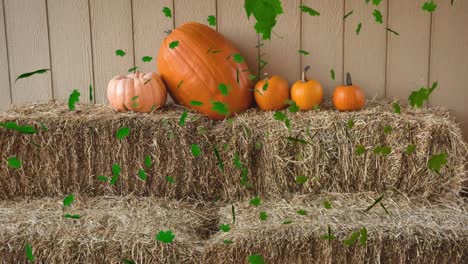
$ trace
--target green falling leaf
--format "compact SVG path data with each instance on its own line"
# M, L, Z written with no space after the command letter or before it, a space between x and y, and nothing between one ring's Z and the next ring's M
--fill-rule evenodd
M289 106L288 109L288 111L291 113L295 113L299 111L300 110L299 106L297 106L296 102L295 102L291 100L290 100L287 102Z
M393 112L396 114L401 114L401 108L398 102L394 102L392 105L393 108Z
M191 152L194 157L197 157L201 155L201 151L202 152L200 147L198 146L200 145L195 144L191 144Z
M202 102L198 101L191 101L190 104L192 106L201 106L204 104Z
M373 204L368 207L365 211L366 212L367 212L373 208L376 204L381 203L381 202L384 197L383 193L381 196L380 196L376 199L375 199Z
M311 54L307 51L301 49L297 51L299 52L299 54L303 55L307 55Z
M416 148L416 145L412 144L409 144L406 149L405 153L408 155L410 155L415 152Z
M303 210L304 209L300 209L296 212L300 215L303 215L304 216L308 214L307 211Z
M265 261L262 255L258 254L253 254L255 255L250 255L248 256L248 260L249 264L265 264Z
M323 202L324 208L329 209L333 208L332 207L332 203L330 201L326 200Z
M113 175L109 182L111 185L115 185L115 184L117 181L120 175L121 171L121 169L119 165L117 164L113 164L112 167L112 175Z
M179 121L180 126L185 126L187 117L188 117L188 112L186 109L182 114Z
M332 81L333 80L335 80L335 73L334 69L331 69L330 71Z
M156 240L159 241L163 243L172 243L175 237L175 233L174 235L171 230L167 230L167 231L160 230L156 236Z
M447 164L447 154L445 153L439 153L441 154L431 156L428 161L428 167L430 170L434 171L438 174L440 174L440 170L442 166Z
M172 49L173 49L179 46L179 41L175 40L177 41L173 41L169 44L169 48Z
M101 175L100 175L98 177L97 175L97 179L100 181L107 182L109 181L109 178L105 176Z
M67 196L63 199L63 206L68 207L70 207L72 203L73 203L75 198L73 194L71 194Z
M361 31L362 27L362 23L360 22L359 22L356 29L356 33L358 36Z
M432 0L431 1L427 1L423 3L422 10L425 11L430 12L430 13L435 11L437 7L437 4Z
M224 232L228 232L232 229L231 228L229 224L224 224L220 225L220 230Z
M231 87L225 84L222 83L218 85L218 89L222 95L227 96L228 96L229 92L229 91L231 88Z
M361 228L360 233L360 241L359 241L362 246L365 246L367 243L367 232L368 234L366 227L362 227L364 228Z
M268 91L267 90L269 86L269 82L265 82L263 86L262 85L262 90L264 91Z
M64 218L77 219L81 219L81 216L76 214L64 214L63 216Z
M297 184L304 184L306 181L307 183L308 177L304 175L298 175L300 176L296 176L295 180Z
M233 244L233 241L229 239L225 239L224 238L223 243L227 245L232 244Z
M357 155L361 155L365 153L366 151L365 147L361 145L357 145L359 146L356 146L355 152Z
M373 15L375 19L376 22L382 24L383 22L383 17L382 13L378 10L376 10L378 9L374 10Z
M139 178L144 181L147 179L147 175L144 169L139 169L138 174Z
M166 7L163 7L162 11L167 18L172 18L172 13L170 8L165 6Z
M390 28L387 27L386 30L398 36L400 36L400 34L399 33L395 31Z
M349 237L350 238L348 238L343 241L344 245L349 246L351 246L355 245L358 240L358 239L360 236L360 232L356 231L352 233Z
M254 206L257 207L261 204L261 199L257 196L253 198L252 198L249 203Z
M22 164L22 163L17 157L13 156L11 157L7 160L8 165L12 168L17 169L21 168Z
M437 88L438 84L437 82L434 82L431 88L420 88L420 89L416 91L412 91L408 99L412 107L417 107L419 108L423 106L424 102L428 100L432 92Z
M145 56L140 59L144 62L150 62L154 59L150 56Z
M373 4L376 6L377 6L383 1L381 0L373 0Z
M122 140L128 136L129 136L130 132L130 128L128 127L123 127L119 129L118 129L115 136L116 136L117 139Z
M33 254L33 250L31 245L28 242L25 246L25 250L26 256L28 260L28 261L33 262L34 262L35 258Z
M271 38L271 34L273 29L277 23L277 17L283 13L282 5L280 0L245 0L245 4L244 6L249 20L252 14L256 20L254 27L257 33L261 35L262 39L266 40Z
M211 104L213 104L212 109L214 111L221 115L229 115L229 113L230 113L227 105L221 102L218 102L216 101Z
M145 167L147 168L151 168L152 163L152 159L150 155L146 155L144 161Z
M320 16L320 13L313 9L307 6L303 5L302 5L299 7L301 11L307 13L311 16Z
M393 130L393 128L389 125L385 125L384 128L384 133L387 134L391 133Z
M211 15L209 16L208 16L207 20L210 26L216 26L217 22L217 20L215 16Z
M354 10L353 10L349 12L344 16L343 20L344 19L345 19L354 13Z
M117 56L121 56L122 57L126 55L126 52L120 49L119 49L115 51L115 53Z
M259 217L261 221L266 221L268 218L268 214L264 211L263 211L259 213Z
M252 74L251 73L248 77L250 81L252 81L256 79L257 78L256 75Z
M11 121L4 123L0 123L0 127L3 127L10 130L14 130L24 134L34 134L38 131L32 126L26 126L28 125L22 126L24 125L19 125L15 122L12 122Z
M240 54L234 54L233 56L233 60L238 63L240 63L244 62L244 57Z
M124 264L137 264L131 259L122 259L122 262L124 262Z
M45 73L51 69L39 69L41 70L37 70L32 72L24 73L20 75L16 78L15 82L19 80L20 79L26 78L32 76L32 75L41 74Z
M168 182L172 184L174 184L176 182L174 178L170 176L166 176L165 178L167 182Z
M75 89L70 95L69 97L68 104L69 110L75 110L75 104L79 102L80 93L79 91Z
M348 129L352 129L354 127L355 123L356 122L352 119L351 119L349 120L348 120L346 125Z

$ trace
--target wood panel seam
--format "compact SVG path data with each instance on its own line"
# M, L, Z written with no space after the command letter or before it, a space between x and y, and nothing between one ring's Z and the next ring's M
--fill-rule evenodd
M10 100L10 104L13 104L12 92L11 75L10 62L9 58L8 39L7 32L6 27L7 29L6 19L5 4L5 0L2 0L2 7L4 23L4 27L5 41L6 54L7 58L8 78L9 84L9 89L10 93L9 94Z
M52 58L51 41L50 34L50 30L49 9L48 0L44 0L45 4L46 19L47 29L48 47L49 53L49 57L50 77L50 84L51 94L52 100L55 100L55 95L53 77L53 71Z
M92 84L94 88L92 92L93 94L93 103L96 103L96 97L95 76L94 67L95 69L94 52L93 39L92 28L91 9L91 5L90 1L92 0L88 0L88 7L89 27L90 40L91 56L91 60L92 72L91 70L92 78Z
M384 83L384 98L388 97L387 96L388 76L388 72L389 50L389 31L386 29L388 29L390 25L389 20L390 22L390 15L389 17L390 9L390 0L387 1L386 20L386 27L385 31L386 31L385 51L385 64Z
M132 26L131 24L132 30L132 43L133 61L133 67L136 67L136 57L137 55L135 49L135 30L134 13L133 4L133 0L130 0L130 10L131 20ZM136 72L136 71L137 70L133 71Z
M346 37L346 18L345 20L343 16L343 22L342 41L342 70L341 79L341 83L344 83L345 75L345 54L346 50L345 46L346 42L345 43ZM345 15L347 13L346 6L346 0L343 0L343 11Z

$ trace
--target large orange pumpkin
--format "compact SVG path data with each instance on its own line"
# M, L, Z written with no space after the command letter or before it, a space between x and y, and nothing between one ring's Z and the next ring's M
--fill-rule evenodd
M279 110L285 107L289 98L289 89L288 82L280 76L273 75L275 76L269 77L265 73L266 77L262 80L258 81L255 86L254 91L255 100L258 106L263 110L270 111L275 110Z
M302 79L294 83L291 89L291 98L296 104L300 110L310 110L317 106L321 104L323 99L323 89L321 85L318 81L314 80L307 80L307 72L310 68L310 66L306 66L302 74Z
M120 75L116 76L108 83L107 94L110 105L115 109L122 112L130 111L143 112L150 112L161 107L165 104L167 96L167 91L163 82L157 73L147 73L145 74L137 72L136 73L127 75L128 76Z
M192 108L213 119L218 120L222 119L245 110L251 106L253 100L252 83L249 78L250 73L244 59L233 45L219 33L207 26L192 22L183 25L171 32L164 40L161 46L157 62L159 71L168 88L169 92L176 103Z
M335 88L333 95L333 103L335 107L339 110L344 111L349 111L362 109L365 103L365 95L359 86L353 85L352 82L350 73L347 73L347 85L343 86L339 86Z

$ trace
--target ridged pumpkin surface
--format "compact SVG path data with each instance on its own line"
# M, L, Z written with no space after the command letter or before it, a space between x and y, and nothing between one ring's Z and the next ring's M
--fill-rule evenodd
M245 61L239 63L234 60L235 54L238 59L239 52L233 45L220 34L208 26L193 22L187 23L176 29L165 38L160 49L157 62L159 72L175 102L187 107L192 108L213 119L219 120L243 111L250 107L253 100L252 83L249 78L250 72ZM225 106L229 112L229 115L219 110L220 105ZM220 84L227 86L227 93L219 89ZM171 42L175 47L171 48Z

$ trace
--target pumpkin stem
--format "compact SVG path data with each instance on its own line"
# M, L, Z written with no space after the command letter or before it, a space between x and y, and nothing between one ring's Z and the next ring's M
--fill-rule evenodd
M347 86L352 86L352 82L351 75L348 71L347 76Z
M307 78L306 74L307 72L310 68L310 67L308 64L304 69L304 71L302 73L302 79L301 77L302 82L306 82L308 81Z

